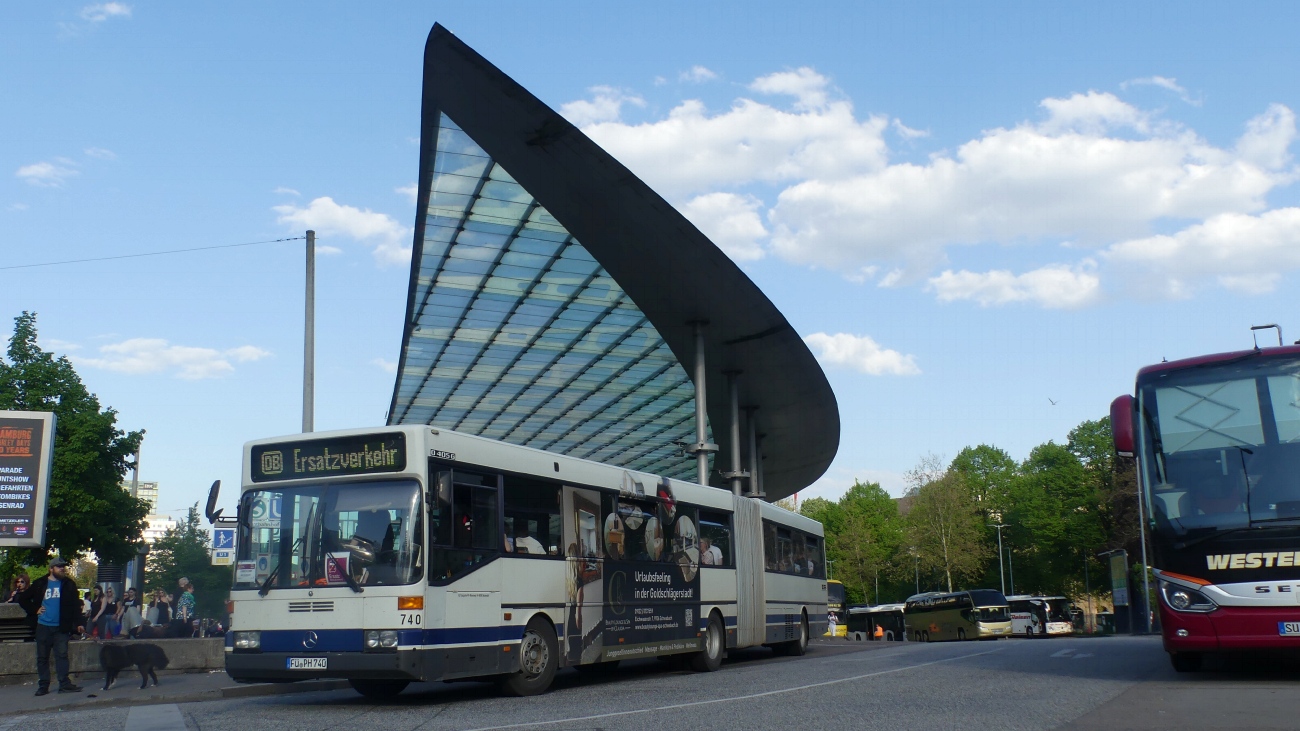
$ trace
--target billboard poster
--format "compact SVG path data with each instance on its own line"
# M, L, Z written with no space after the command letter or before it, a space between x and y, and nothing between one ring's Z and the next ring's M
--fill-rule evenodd
M570 663L608 661L699 650L699 553L694 510L679 510L666 479L649 490L626 473L623 488L618 494L565 487L564 526L569 559L568 610L564 650Z
M1112 553L1109 558L1110 564L1110 573L1113 597L1113 605L1118 606L1129 606L1128 585L1128 575L1127 552L1122 550Z
M46 516L50 475L52 471L55 415L50 412L0 411L0 547L43 547L45 542Z

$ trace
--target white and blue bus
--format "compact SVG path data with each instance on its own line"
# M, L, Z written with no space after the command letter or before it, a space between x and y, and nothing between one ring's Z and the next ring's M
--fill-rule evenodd
M544 692L560 667L607 668L623 659L683 655L697 671L716 670L727 649L766 645L788 654L804 654L810 635L825 632L827 609L823 532L820 523L758 500L733 496L730 492L430 427L404 426L297 435L245 444L231 629L227 635L226 668L235 681L257 682L343 677L368 698L393 696L414 681L496 678L505 691L522 696Z

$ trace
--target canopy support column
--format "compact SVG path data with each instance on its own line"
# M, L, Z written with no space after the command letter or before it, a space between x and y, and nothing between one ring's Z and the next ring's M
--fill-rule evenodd
M739 388L738 384L741 371L730 370L726 372L729 388L730 446L730 471L724 475L730 482L731 491L737 496L741 495L741 489L742 481L749 477L749 473L743 470L741 457L739 407Z
M686 448L687 453L695 455L697 463L697 482L701 485L708 485L709 470L708 465L708 454L718 451L718 445L707 442L707 416L706 373L704 327L708 324L705 320L690 323L694 327L695 345L694 373L696 430L695 443Z
M756 418L757 407L749 406L744 409L746 415L749 464L749 471L748 488L745 493L751 497L756 497L759 493L757 481L759 470L759 461Z

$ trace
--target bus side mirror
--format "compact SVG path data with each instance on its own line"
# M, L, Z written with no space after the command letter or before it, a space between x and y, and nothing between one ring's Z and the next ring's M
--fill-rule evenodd
M211 486L206 506L205 514L209 522L215 524L220 517L223 511L216 506L220 490L220 480L216 480Z
M1135 451L1134 420L1134 401L1132 395L1125 395L1117 398L1111 403L1110 412L1110 419L1115 449L1118 455L1126 457L1132 457Z

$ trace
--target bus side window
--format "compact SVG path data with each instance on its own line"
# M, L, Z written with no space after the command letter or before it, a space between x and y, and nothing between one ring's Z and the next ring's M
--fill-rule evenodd
M492 554L501 550L501 540L499 526L500 514L496 476L444 470L434 473L432 504L429 509L431 542L436 546L429 554L429 576L431 581L449 580L490 558Z
M763 530L765 561L765 568L769 571L778 571L777 542L777 530L774 524L764 521L763 524Z
M825 578L824 571L824 558L822 547L821 539L815 536L805 536L806 542L806 569L808 575L817 578Z
M515 554L559 556L561 516L559 485L537 480L506 476L503 490L506 533L502 540L504 549Z
M699 536L700 564L707 566L731 566L731 559L730 520L728 514L724 513L699 510Z
M790 530L785 528L777 528L777 570L784 573L792 573L794 565L794 549L792 536Z

